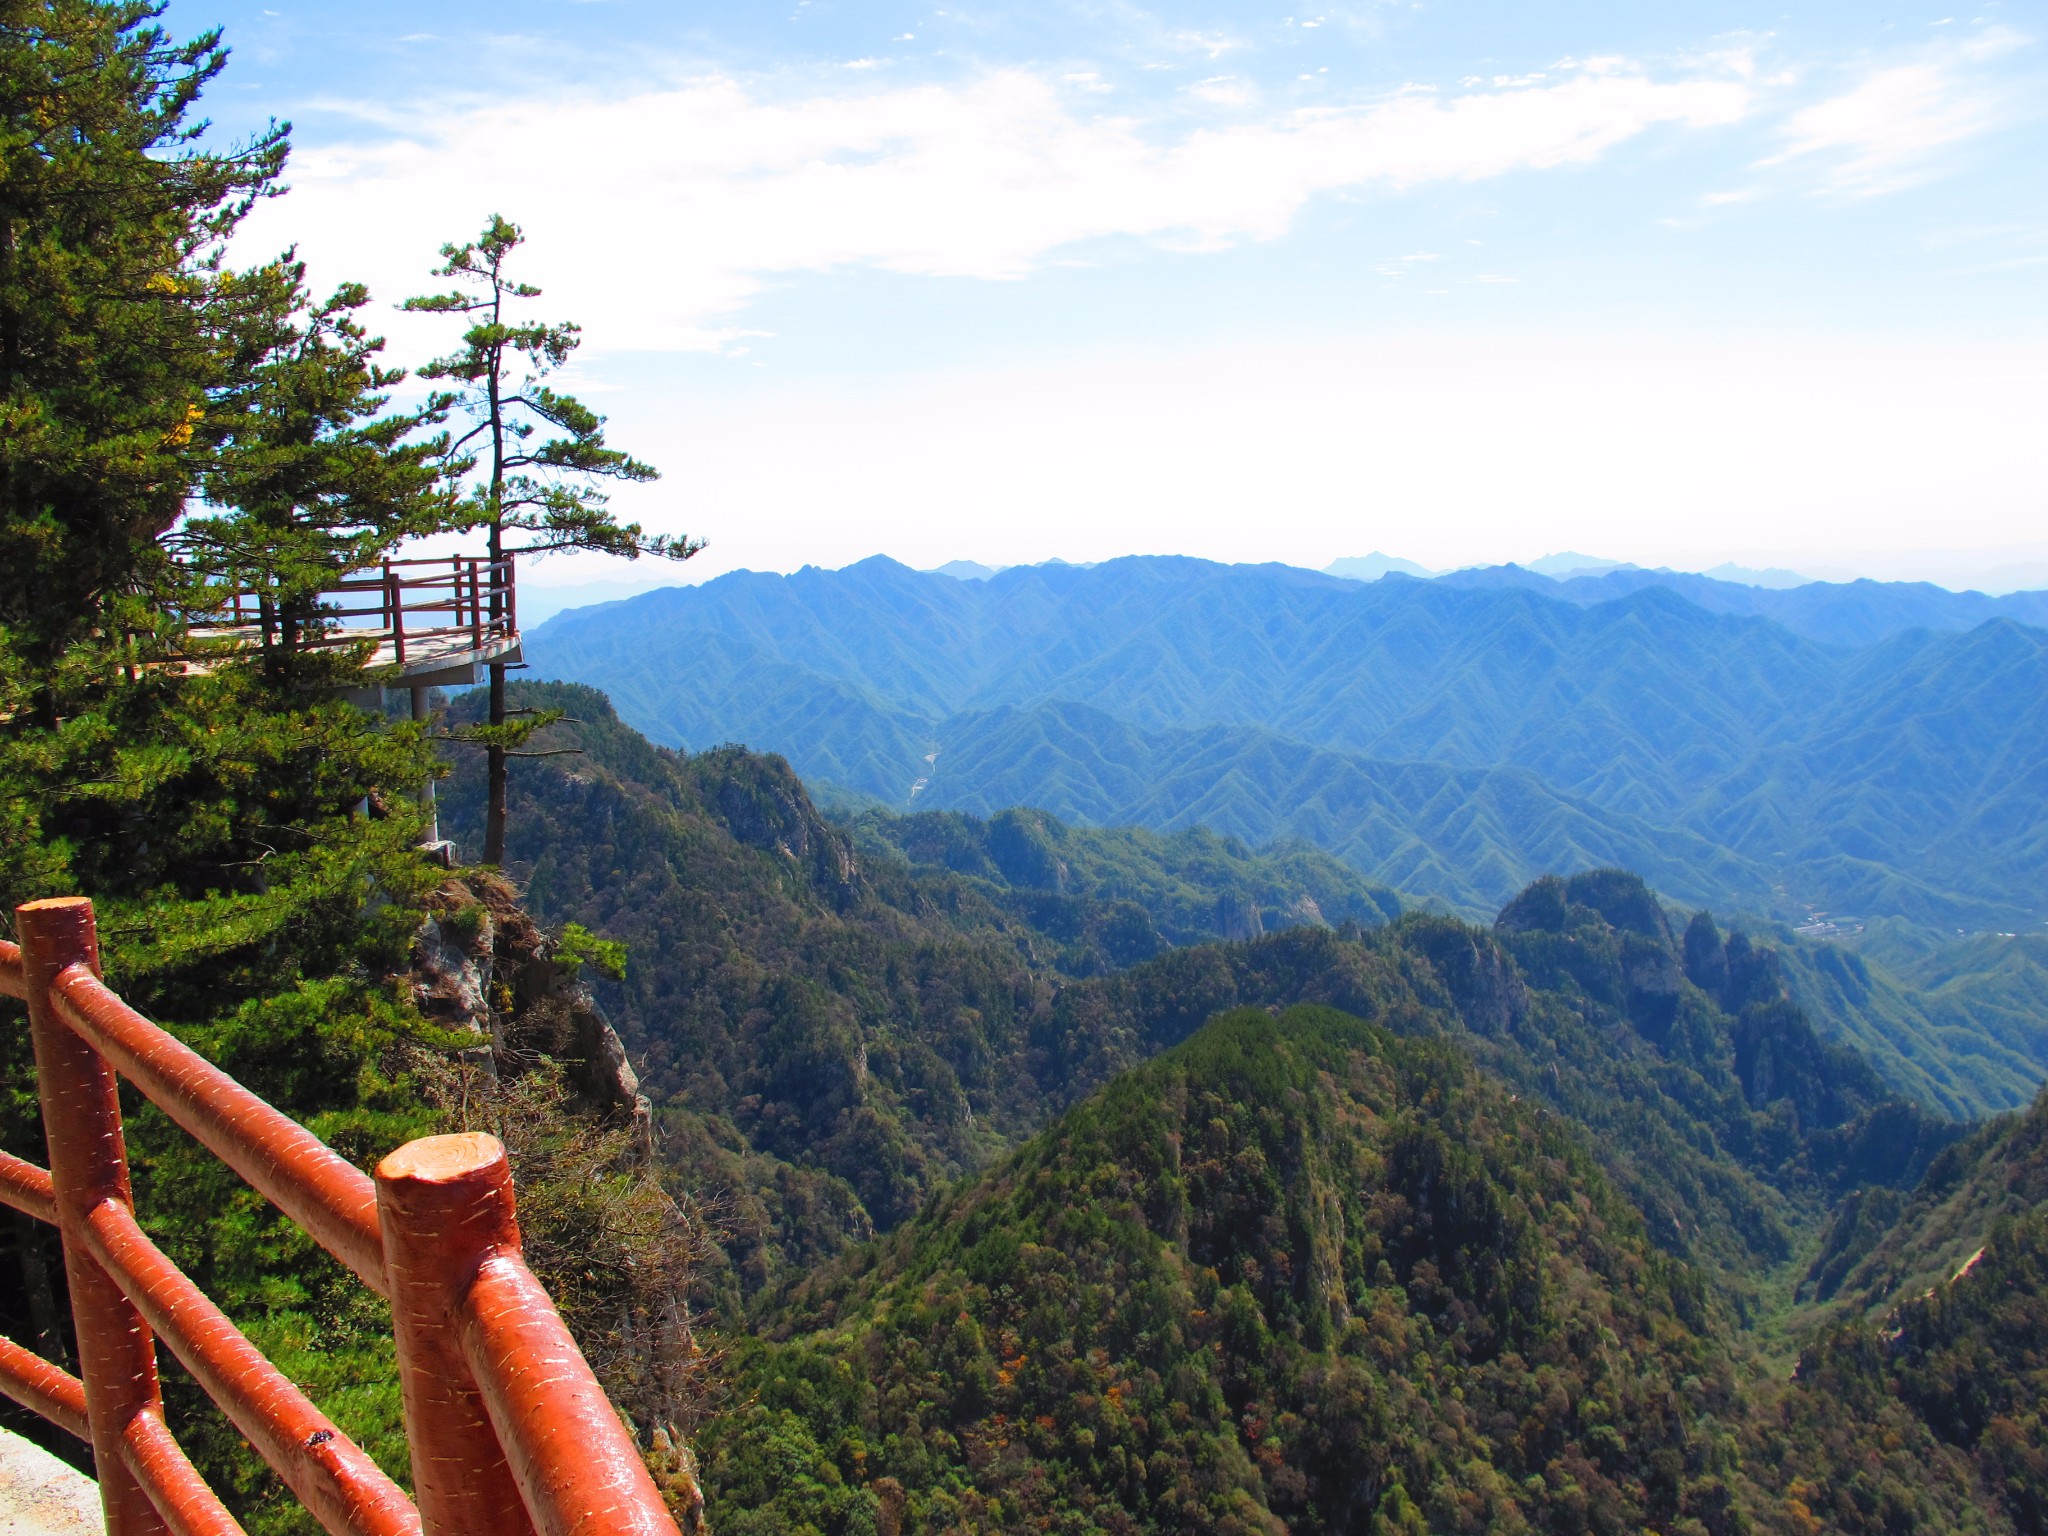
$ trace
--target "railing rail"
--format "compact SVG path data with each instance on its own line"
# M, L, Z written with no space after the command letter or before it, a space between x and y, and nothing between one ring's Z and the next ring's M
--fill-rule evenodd
M503 1146L487 1135L431 1136L397 1149L369 1177L122 1001L100 981L92 905L74 897L17 907L18 946L0 941L0 993L28 1002L50 1169L0 1152L0 1201L60 1228L80 1359L80 1378L0 1337L0 1391L93 1445L109 1536L232 1536L242 1530L185 1457L164 1421L153 1346L159 1336L323 1527L337 1536L679 1536L630 1436L521 1253L512 1180ZM133 1214L115 1084L116 1070L391 1303L416 1504L310 1402L150 1240Z
M397 662L404 664L408 643L466 637L474 650L517 635L517 597L513 555L507 554L494 561L486 557L457 556L387 560L368 570L343 574L317 594L318 626L295 640L303 648L335 647L370 640L391 642ZM282 622L274 603L260 591L225 583L194 621L191 632L199 639L270 645L282 635Z

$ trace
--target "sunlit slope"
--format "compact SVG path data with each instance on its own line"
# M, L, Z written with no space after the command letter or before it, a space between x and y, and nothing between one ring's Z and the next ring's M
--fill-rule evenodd
M1976 1117L2027 1102L2048 1073L2048 939L2006 939L1992 935L1945 945L1920 966L1896 969L1850 943L1795 944L1781 949L1792 994L1834 1034L1852 1041L1878 1063L1889 1079L1955 1116Z
M1652 1470L1732 1402L1731 1360L1704 1331L1709 1307L1697 1278L1654 1252L1566 1123L1514 1102L1444 1043L1404 1041L1339 1014L1303 1007L1276 1019L1259 1010L1224 1015L1167 1056L1116 1081L988 1177L935 1204L858 1270L814 1282L785 1303L776 1324L792 1342L748 1353L750 1401L708 1435L708 1479L734 1530L853 1528L833 1506L903 1502L921 1530L974 1521L999 1528L1258 1532L1563 1527L1596 1511L1600 1528L1631 1529L1726 1499L1726 1487ZM826 1476L834 1445L863 1442L859 1482Z

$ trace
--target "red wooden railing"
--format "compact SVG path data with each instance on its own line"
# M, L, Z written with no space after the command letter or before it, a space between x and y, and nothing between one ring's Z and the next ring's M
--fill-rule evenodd
M513 556L508 553L495 562L481 556L385 560L378 567L340 577L318 595L322 627L297 642L306 647L337 646L370 639L392 643L397 664L406 664L408 645L431 639L466 639L471 649L480 650L492 642L509 640L518 634ZM220 593L208 613L192 626L199 638L251 639L266 646L278 635L280 621L273 604L256 592L235 588Z
M102 983L91 903L67 897L17 907L18 946L0 941L0 993L27 1001L50 1169L0 1153L0 1200L60 1229L78 1348L80 1378L0 1337L0 1391L92 1444L109 1536L229 1536L242 1530L180 1450L164 1420L153 1341L163 1341L327 1531L343 1536L679 1536L629 1434L523 1258L505 1149L487 1134L428 1137L397 1149L369 1176L126 1004ZM133 1213L116 1085L118 1071L391 1304L416 1504L314 1406L150 1240Z

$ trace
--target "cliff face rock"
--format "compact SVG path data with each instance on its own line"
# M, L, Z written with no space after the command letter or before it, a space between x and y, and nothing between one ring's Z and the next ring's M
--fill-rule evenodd
M778 756L757 756L741 748L718 748L691 761L702 784L704 802L741 844L777 853L808 874L814 887L843 909L857 901L861 891L860 872L848 839L821 817L787 762Z
M1451 998L1462 1022L1475 1033L1493 1036L1509 1033L1526 1015L1530 1005L1527 986L1511 959L1494 940L1453 920L1425 917L1408 918L1401 929L1405 941L1428 960Z
M1667 944L1631 931L1621 932L1621 975L1625 989L1625 1011L1634 1025L1652 1038L1662 1040L1677 1014L1683 981L1678 959Z
M415 942L412 977L415 1000L427 1016L447 1028L474 1033L480 1044L470 1058L495 1077L516 1077L543 1055L561 1064L574 1095L570 1111L630 1120L641 1157L653 1156L653 1114L620 1038L573 967L562 963L549 939L520 905L514 887L494 874L478 873L449 879L435 894Z
M1218 930L1226 939L1244 941L1263 937L1266 931L1261 911L1256 903L1236 894L1225 894L1217 899L1215 923Z
M1029 812L1008 808L991 818L988 825L989 854L1004 878L1014 886L1060 893L1067 891L1070 871L1057 853L1041 818Z
M613 1404L632 1427L653 1476L682 1530L696 1536L708 1531L695 1458L682 1430L702 1416L707 1358L695 1338L688 1289L707 1242L701 1224L663 1191L656 1168L652 1114L622 1042L578 974L581 966L532 920L513 886L493 872L479 871L449 877L428 899L406 979L422 1012L442 1027L477 1041L464 1056L495 1081L475 1100L497 1106L483 1122L506 1143L520 1188L521 1223L528 1262L548 1289ZM461 1079L465 1123L475 1082Z

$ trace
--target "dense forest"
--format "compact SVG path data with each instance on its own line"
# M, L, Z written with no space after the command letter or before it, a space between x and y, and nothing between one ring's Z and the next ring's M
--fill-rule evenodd
M650 746L587 689L519 684L522 707L567 711L515 782L512 861L537 912L628 940L626 979L597 987L646 1076L669 1165L724 1221L699 1293L728 1352L724 1406L698 1440L713 1521L739 1531L1041 1529L2037 1530L2039 1263L2029 1246L2047 1105L1978 1126L1956 1120L1793 1002L1783 951L1702 911L1674 916L1636 876L1608 870L1536 881L1487 925L1380 908L1318 922L1343 872L1293 849L1265 856L1211 837L1080 830L1038 813L821 816L783 763L730 748L689 756ZM459 765L441 803L459 839L474 837L482 785ZM1930 1394L1962 1391L1974 1370L1987 1393L1961 1418ZM1120 952L1102 942L1109 928L1148 935Z

